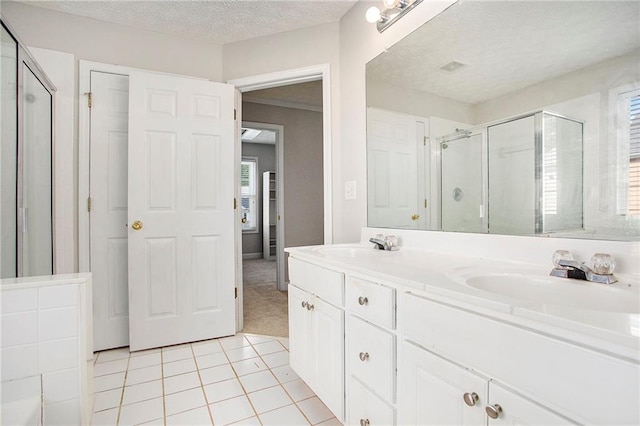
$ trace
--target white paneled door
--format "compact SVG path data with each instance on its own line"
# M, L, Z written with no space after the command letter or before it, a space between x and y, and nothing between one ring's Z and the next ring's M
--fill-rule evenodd
M128 76L122 75L91 71L91 88L93 103L91 110L90 145L90 192L91 200L90 223L90 249L93 295L93 327L94 351L129 345L128 277L127 260L127 171L128 131Z
M129 315L130 349L137 350L235 334L234 190L234 91L232 86L200 80L147 73L135 72L129 76L128 227Z

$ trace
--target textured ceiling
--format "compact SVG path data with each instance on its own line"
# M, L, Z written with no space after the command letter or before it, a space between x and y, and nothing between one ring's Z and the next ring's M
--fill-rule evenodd
M454 5L373 60L367 66L367 80L372 81L385 81L471 104L477 104L570 72L640 49L640 1L465 1ZM461 62L467 66L450 73L439 68L453 61Z
M134 0L90 1L40 1L18 0L23 3L71 14L145 29L220 44L224 44L312 26L325 23L338 21L358 0L170 0L138 1Z

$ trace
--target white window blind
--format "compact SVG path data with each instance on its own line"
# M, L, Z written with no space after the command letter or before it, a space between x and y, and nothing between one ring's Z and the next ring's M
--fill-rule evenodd
M257 159L253 158L243 158L241 165L241 189L242 231L257 231Z
M628 214L633 215L640 215L640 93L636 92L629 100L629 183Z
M640 215L640 89L618 95L618 141L619 145L618 186L618 214L636 216Z

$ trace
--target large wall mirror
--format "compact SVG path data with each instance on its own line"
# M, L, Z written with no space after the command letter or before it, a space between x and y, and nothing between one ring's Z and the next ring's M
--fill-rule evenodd
M367 139L368 225L374 227L640 241L640 1L493 1L469 0L456 3L367 64Z
M6 23L2 21L1 36L1 128L2 144L0 170L0 194L1 198L0 219L1 226L0 263L0 278L10 278L40 275L51 275L54 271L53 263L52 176L52 160L53 138L52 127L54 87L25 48L21 45Z

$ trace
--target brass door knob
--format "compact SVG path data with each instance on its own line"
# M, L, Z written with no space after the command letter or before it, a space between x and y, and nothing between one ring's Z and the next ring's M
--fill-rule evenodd
M411 218L413 221L417 221L418 220L420 216L417 214L413 214L411 217Z
M132 229L136 231L142 230L143 224L141 221L137 220L132 224Z

